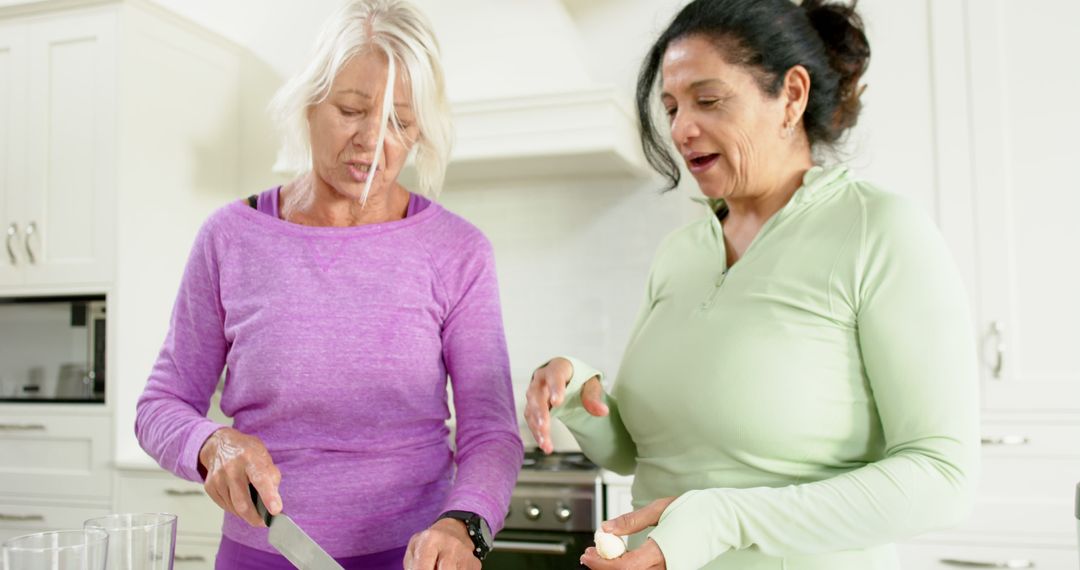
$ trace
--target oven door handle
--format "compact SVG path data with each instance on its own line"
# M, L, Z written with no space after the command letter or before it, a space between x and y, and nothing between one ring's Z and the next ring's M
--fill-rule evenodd
M563 555L567 553L568 545L565 541L559 543L505 540L495 539L493 546L493 551L529 554L548 554Z

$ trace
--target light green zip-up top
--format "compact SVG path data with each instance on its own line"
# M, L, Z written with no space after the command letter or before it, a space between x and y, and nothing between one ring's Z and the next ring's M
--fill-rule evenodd
M978 474L978 397L975 349L967 302L959 276L939 232L925 214L907 200L854 179L845 167L814 167L790 201L766 223L738 263L728 269L721 224L715 215L681 228L664 240L654 260L644 304L607 402L611 414L593 418L581 407L580 386L599 372L576 359L566 401L552 413L570 428L587 456L605 468L635 476L632 492L635 509L661 497L678 496L655 528L634 538L638 544L648 536L658 543L671 570L876 570L900 568L892 542L960 522L970 506Z

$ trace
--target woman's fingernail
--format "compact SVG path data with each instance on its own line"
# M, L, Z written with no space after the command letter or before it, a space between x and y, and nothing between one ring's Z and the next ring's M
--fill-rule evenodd
M613 526L615 525L609 521L604 521L601 526L602 530L609 533L613 530Z

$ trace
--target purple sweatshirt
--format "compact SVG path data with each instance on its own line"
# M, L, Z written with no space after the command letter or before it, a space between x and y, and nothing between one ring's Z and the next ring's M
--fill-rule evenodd
M138 406L135 430L142 447L166 469L183 478L199 482L198 453L208 436L221 426L205 417L223 366L227 372L220 407L239 431L261 437L282 474L280 489L284 510L335 558L360 555L401 547L448 509L480 513L495 532L501 527L524 452L517 427L492 249L480 230L437 204L414 195L406 219L353 227L310 227L289 223L237 201L220 209L207 220L196 237L173 311L170 329ZM271 552L266 529L251 527L237 516L225 514L224 535L244 545ZM456 453L449 442L447 376L452 384L457 425ZM277 188L260 195L260 209L276 213Z

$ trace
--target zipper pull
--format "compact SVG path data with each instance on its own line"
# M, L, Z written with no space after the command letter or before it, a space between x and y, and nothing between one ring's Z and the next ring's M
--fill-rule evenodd
M725 268L722 271L717 281L715 282L713 290L705 301L701 304L701 310L707 310L712 306L719 295L721 289L725 281L729 269Z

